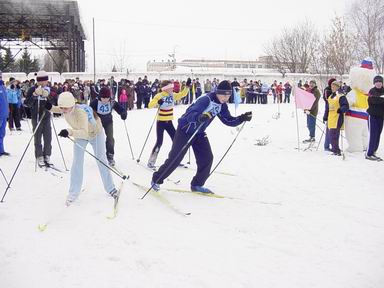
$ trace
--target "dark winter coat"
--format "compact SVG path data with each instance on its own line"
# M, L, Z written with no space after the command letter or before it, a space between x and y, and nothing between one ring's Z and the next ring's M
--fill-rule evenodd
M384 87L380 88L382 89L377 89L375 86L374 88L370 89L369 93L368 102L369 107L367 111L369 115L384 118Z
M127 113L123 107L117 102L113 100L110 100L110 101L106 103L102 103L99 99L96 99L91 101L90 105L95 112L97 113L101 120L103 127L105 127L109 125L109 124L113 122L112 109L113 109L121 116Z
M31 115L33 119L40 119L46 110L45 117L49 117L47 116L51 114L49 112L45 107L46 103L49 101L48 98L43 97L34 95L35 90L39 86L33 86L27 91L27 96L23 104L31 109ZM38 113L40 115L37 117Z
M198 133L199 134L203 133L217 115L225 125L230 126L239 126L242 122L239 117L235 117L231 116L226 103L221 104L217 98L215 92L210 93L202 96L197 99L196 102L189 106L185 113L179 118L178 123L179 127L188 135L192 135L196 130L199 126L198 118L201 114L205 113L209 113L211 116L211 118L203 124Z
M318 113L318 106L319 100L321 96L321 94L316 85L310 92L315 96L315 100L310 110L310 114L316 117Z

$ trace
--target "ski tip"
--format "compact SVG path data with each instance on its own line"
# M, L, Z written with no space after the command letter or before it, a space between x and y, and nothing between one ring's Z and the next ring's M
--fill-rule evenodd
M47 226L47 224L40 224L38 225L38 229L40 232L44 232L46 230Z

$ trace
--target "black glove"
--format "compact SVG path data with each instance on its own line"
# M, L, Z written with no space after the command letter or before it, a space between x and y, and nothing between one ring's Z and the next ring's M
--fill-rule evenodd
M250 121L252 118L252 112L247 112L245 113L240 115L239 117L241 121L242 122L246 121Z
M161 105L165 102L164 101L163 99L159 99L157 103L159 104L157 105Z
M61 137L67 138L69 135L69 133L67 129L63 129L63 131L62 129L58 135Z
M16 86L17 89L20 89L20 85L18 83Z
M50 110L51 110L52 106L52 104L48 101L46 101L45 105L45 109Z
M122 120L126 120L127 118L127 112L123 112L120 116Z
M205 113L199 115L198 118L198 122L201 123L205 122L212 118L212 116L209 112L205 112Z
M192 81L191 78L188 78L186 82L186 86L189 87L190 87Z
M338 114L341 114L342 112L340 108L338 108L337 111Z
M10 86L10 90L11 88L13 90L15 87L14 83L13 85L12 83Z

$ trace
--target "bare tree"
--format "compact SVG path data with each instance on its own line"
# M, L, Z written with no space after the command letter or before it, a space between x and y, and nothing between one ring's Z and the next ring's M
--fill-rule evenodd
M282 31L281 35L276 38L265 48L265 52L272 57L273 64L282 74L282 71L288 71L292 73L305 73L308 71L319 41L319 37L313 24L307 20L308 21L303 22L292 28L287 28Z
M359 53L357 54L360 58L371 57L374 62L377 72L382 73L384 72L384 35L383 31L384 27L384 1L380 0L355 0L352 5L349 12L349 18L354 30L353 35L356 35L356 42Z
M343 18L336 16L332 21L331 30L329 34L325 36L324 41L322 45L321 58L324 62L324 66L330 65L329 66L335 73L341 76L349 72L350 68L355 61L354 55L355 41L348 30L345 22Z
M59 50L53 50L48 52L44 55L43 66L43 70L48 71L55 71L60 73L67 72L68 72L69 68L68 58L66 54L63 52Z

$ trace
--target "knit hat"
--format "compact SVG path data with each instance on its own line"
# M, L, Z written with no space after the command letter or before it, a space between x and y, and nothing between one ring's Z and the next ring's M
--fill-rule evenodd
M41 70L43 71L39 71L37 74L36 78L37 82L49 81L48 80L48 75L45 71Z
M332 86L331 85L335 80L336 82L336 78L330 78L328 81L328 86Z
M339 89L341 87L341 83L338 81L336 80L332 82L331 85L337 86Z
M99 94L100 98L110 98L111 96L111 90L107 87L102 87L100 90Z
M379 75L375 76L373 80L373 84L377 83L375 82L379 82L383 83L383 77Z
M361 68L365 68L368 69L373 70L373 61L369 58L367 58L363 60L360 65Z
M72 94L71 92L64 92L59 95L58 104L58 106L62 108L69 108L74 106L75 104L75 99Z
M232 92L232 88L230 82L226 80L222 80L217 87L216 94L221 95L223 95L230 96Z

